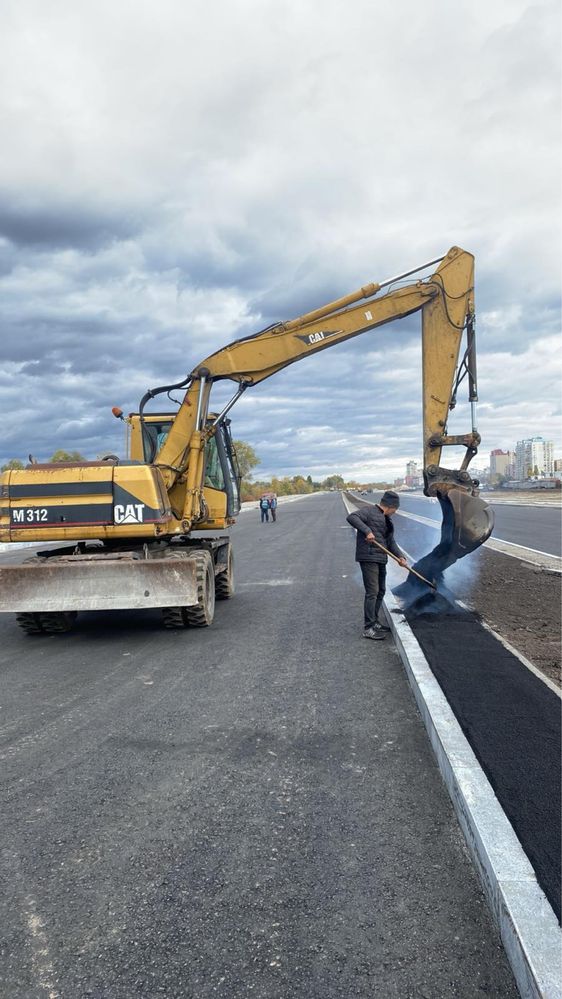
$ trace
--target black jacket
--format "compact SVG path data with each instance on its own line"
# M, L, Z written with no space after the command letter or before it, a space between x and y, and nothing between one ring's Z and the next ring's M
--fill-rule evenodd
M375 545L365 540L367 534L372 533L377 541L399 558L404 556L394 540L394 529L391 518L385 515L379 505L366 505L347 515L347 520L356 530L356 550L355 559L359 562L365 561L380 563L385 563L389 560L387 554Z

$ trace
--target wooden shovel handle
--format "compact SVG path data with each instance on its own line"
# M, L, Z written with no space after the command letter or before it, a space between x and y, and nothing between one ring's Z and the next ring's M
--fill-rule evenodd
M437 588L435 583L429 580L412 568L408 566L402 567L405 568L433 589L436 590ZM374 540L368 543L374 544L399 564L401 560L376 540Z

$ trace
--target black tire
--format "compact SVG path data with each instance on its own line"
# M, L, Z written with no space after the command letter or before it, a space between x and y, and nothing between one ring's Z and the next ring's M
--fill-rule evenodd
M231 598L235 592L234 573L234 560L232 546L229 542L227 556L226 569L217 574L215 578L215 589L216 599L225 600Z
M188 622L186 618L186 609L181 607L164 607L162 610L163 625L167 629L173 630L178 629L182 629L188 626Z
M214 617L215 601L215 578L213 562L209 552L202 550L191 552L190 557L196 564L196 575L198 603L185 609L185 613L188 624L193 627L207 627L211 625Z
M77 612L23 612L16 614L16 623L28 634L46 634L64 633L70 631L77 616ZM36 554L23 559L23 564L32 564L38 566L42 563Z
M38 615L44 632L50 634L65 633L71 630L78 613L74 612L42 612Z
M24 612L16 614L16 622L18 625L26 634L31 635L42 634L44 633L42 624L39 613L25 613Z
M163 624L166 629L175 630L184 628L188 626L185 607L178 606L176 607L166 607L162 608L162 614ZM168 550L165 555L165 559L180 560L185 560L188 556L188 552L177 550Z

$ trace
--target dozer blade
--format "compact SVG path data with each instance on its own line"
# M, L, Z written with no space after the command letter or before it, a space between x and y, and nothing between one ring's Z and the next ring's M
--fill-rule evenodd
M194 606L198 600L197 591L196 566L193 560L188 558L179 560L112 559L104 560L54 560L29 564L4 566L0 567L0 612L54 612L125 609L176 606Z
M482 500L459 488L452 488L447 491L437 492L443 515L440 542L433 550L412 566L417 572L438 584L445 569L483 544L491 535L494 524L494 514L490 507ZM403 584L394 591L403 597L406 586L411 593L413 588L421 588L422 584L417 583L410 578L407 583Z

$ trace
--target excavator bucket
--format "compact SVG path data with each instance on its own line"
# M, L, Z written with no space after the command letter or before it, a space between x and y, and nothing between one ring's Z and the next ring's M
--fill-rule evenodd
M461 489L452 489L445 493L437 493L443 516L441 540L439 547L443 547L442 556L444 560L443 569L476 549L490 537L494 524L494 514L490 507L482 500Z
M437 492L443 515L440 543L430 552L413 565L415 571L438 585L445 569L483 544L491 535L494 524L494 514L490 507L481 499L460 488L451 488L445 492ZM423 585L410 576L408 581L393 591L400 596L406 596L407 592L423 589Z

